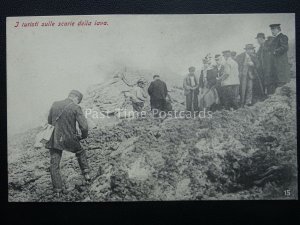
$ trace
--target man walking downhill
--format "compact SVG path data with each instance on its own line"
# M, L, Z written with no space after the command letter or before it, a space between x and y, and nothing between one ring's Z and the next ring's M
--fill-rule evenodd
M225 60L224 67L224 73L222 78L221 79L221 93L223 96L224 103L224 108L229 110L230 109L237 109L238 107L239 87L240 82L239 79L239 75L238 66L237 62L232 59L231 56L231 52L228 50L222 52Z
M59 196L63 189L63 185L62 180L60 173L60 163L62 155L63 150L75 153L81 170L83 174L86 181L90 181L89 171L89 167L87 159L85 150L81 146L79 141L86 138L88 135L88 126L87 121L83 114L81 107L78 105L81 101L83 96L80 92L76 90L72 90L69 95L65 100L54 102L50 110L48 118L48 123L56 127L50 140L45 146L50 150L50 171L54 192ZM76 122L78 122L79 127L82 133L80 138L76 133Z
M195 67L190 67L189 70L189 72L184 79L183 83L184 93L185 97L186 95L186 110L189 112L196 111L200 110L198 108L198 100L199 88L199 84L198 80L195 75Z
M276 78L276 87L280 87L282 86L290 81L290 68L288 62L288 58L287 53L289 48L288 45L288 37L285 35L281 33L281 29L280 24L271 24L270 26L272 34L275 37L271 44L270 48L272 56L272 69Z

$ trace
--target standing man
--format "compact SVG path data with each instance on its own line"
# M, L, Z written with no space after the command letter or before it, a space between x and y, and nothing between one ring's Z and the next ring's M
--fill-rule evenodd
M221 91L223 95L224 103L224 107L229 110L230 108L237 109L238 107L239 87L240 83L239 78L239 74L238 65L231 57L231 52L228 50L222 52L225 60L224 69L224 73L222 77L221 78Z
M280 87L289 82L290 80L290 71L288 62L288 58L287 54L288 50L288 37L285 35L281 33L281 29L280 24L271 24L270 26L272 34L275 37L271 44L270 48L272 56L272 67L276 80L276 87Z
M131 99L132 105L134 110L138 112L141 112L144 107L144 104L147 98L147 94L145 90L144 91L145 84L142 80L141 79L137 81L137 85L134 87L132 96L130 97Z
M231 51L231 55L232 59L236 61L237 52L235 51Z
M249 106L253 104L253 81L257 74L256 65L257 67L257 59L255 58L254 51L255 47L251 44L247 44L245 48L245 52L237 56L237 62L239 66L240 88L240 94L241 98L240 100L241 106L247 105Z
M199 85L197 77L196 79L195 71L195 67L191 67L187 70L189 70L189 72L184 79L183 83L184 93L185 97L186 95L186 110L190 112L193 111L198 111L198 103Z
M45 145L50 151L50 172L54 191L59 197L63 187L60 171L60 163L62 155L63 150L75 153L81 170L83 174L86 181L90 181L89 168L85 150L84 150L80 144L80 139L85 139L88 135L88 126L87 121L83 114L81 107L78 105L81 101L83 96L80 92L76 90L72 90L66 99L61 101L54 102L50 110L48 118L48 123L56 127L55 128L50 141ZM81 137L76 132L76 122L78 122L79 127L81 131Z
M219 107L220 108L222 108L224 105L224 100L223 95L221 91L221 78L223 77L224 73L224 66L222 60L222 56L220 54L216 54L215 57L215 61L216 63L215 68L217 72L217 78L216 89L218 93L220 102Z
M272 87L273 86L274 86L273 82L275 81L273 74L271 71L271 57L272 57L270 49L270 38L266 41L264 33L258 33L256 38L259 45L260 46L258 52L257 50L257 55L259 63L259 75L261 79L265 95L266 94L273 94L272 92L274 91ZM259 90L257 86L257 85L254 84L254 90Z
M148 93L150 96L150 100L151 110L153 110L155 109L159 111L165 111L166 109L166 98L168 95L168 91L166 83L160 79L159 75L154 75L153 77L154 81L152 81L148 89Z

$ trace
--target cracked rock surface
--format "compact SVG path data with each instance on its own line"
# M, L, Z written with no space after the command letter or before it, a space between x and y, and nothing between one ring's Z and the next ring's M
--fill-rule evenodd
M8 142L8 175L9 201L122 201L153 200L205 200L228 199L232 200L243 199L297 199L296 94L295 79L288 84L277 89L275 94L251 107L241 108L235 111L222 110L214 113L212 119L182 119L168 118L162 122L150 117L126 120L119 120L108 126L97 125L91 130L88 138L81 143L86 150L91 170L92 183L86 184L81 174L75 155L67 152L63 153L61 164L61 172L67 191L60 199L53 196L49 169L50 156L47 149L33 149L34 139L39 128L31 130L15 137ZM290 190L290 196L284 196L284 190ZM85 105L91 104L90 98Z

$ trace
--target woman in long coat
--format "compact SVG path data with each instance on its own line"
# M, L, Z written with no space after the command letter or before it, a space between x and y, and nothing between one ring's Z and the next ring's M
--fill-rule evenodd
M217 110L216 109L218 104L220 103L218 93L216 89L217 79L218 72L216 68L212 66L210 53L203 60L203 68L201 71L201 73L199 81L200 92L199 97L199 106L200 110L207 109L213 111Z

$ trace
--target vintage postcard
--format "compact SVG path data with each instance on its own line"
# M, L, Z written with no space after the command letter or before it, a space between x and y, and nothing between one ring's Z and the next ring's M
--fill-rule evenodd
M282 14L187 14L165 15L94 15L15 17L7 17L7 106L8 158L8 201L13 202L79 202L202 200L231 200L298 199L297 164L295 14Z

